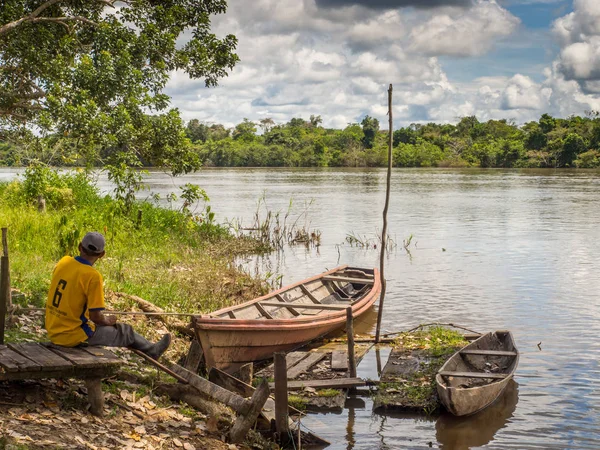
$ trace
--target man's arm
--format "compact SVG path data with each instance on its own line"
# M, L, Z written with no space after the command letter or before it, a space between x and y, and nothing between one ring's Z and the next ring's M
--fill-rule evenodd
M102 310L89 310L90 319L98 326L110 326L115 325L116 321L116 316L110 315L104 315Z

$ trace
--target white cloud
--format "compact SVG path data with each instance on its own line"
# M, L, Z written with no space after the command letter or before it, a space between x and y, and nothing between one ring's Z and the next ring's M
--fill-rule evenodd
M519 109L542 110L547 106L549 98L551 94L551 90L547 88L543 89L529 77L518 74L509 80L502 94L501 101L501 105L503 109L512 110Z
M520 21L508 11L499 6L494 0L490 1L478 0L475 6L466 10L458 9L454 10L454 14L436 14L424 23L417 26L411 31L411 42L414 50L434 55L472 56L482 55L487 52L498 39L514 32Z
M278 123L287 122L293 117L309 118L310 114L321 114L327 127L343 127L369 114L386 123L388 84L394 84L394 118L397 125L426 121L455 122L465 115L477 115L480 120L507 118L522 122L538 118L544 112L568 115L600 107L597 96L600 91L599 71L600 62L597 26L600 22L600 0L576 0L574 12L555 21L553 31L563 45L557 60L545 73L547 79L542 83L525 68L509 76L490 76L459 83L448 79L442 61L470 58L484 53L519 27L519 20L494 0L476 0L471 8L446 7L429 9L377 9L356 5L337 8L319 8L314 0L258 0L251 3L241 0L230 0L228 14L214 18L213 29L219 36L233 32L239 39L238 51L241 61L219 87L206 89L202 80L189 80L184 74L175 73L169 82L167 92L186 120L193 118L233 126L245 117L255 120L269 116Z

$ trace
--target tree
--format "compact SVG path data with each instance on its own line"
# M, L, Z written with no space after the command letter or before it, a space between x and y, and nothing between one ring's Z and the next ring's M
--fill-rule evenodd
M6 135L23 127L37 127L43 136L58 135L63 140L70 140L75 151L93 161L101 151L126 152L130 155L120 161L145 161L170 167L174 173L196 167L183 131L184 127L177 110L166 111L170 99L162 93L172 71L181 70L193 78L204 78L206 86L214 86L239 59L234 52L238 40L231 34L220 39L210 32L210 15L226 12L225 0L171 0L167 2L145 0L98 0L78 1L56 0L4 0L0 9L0 134ZM174 154L187 159L184 163L166 158L172 154L174 146L180 147ZM162 134L147 133L158 124Z
M186 136L193 142L204 142L208 139L209 133L209 128L206 124L202 123L197 119L193 119L188 122L186 129Z
M255 134L257 130L255 123L244 117L243 122L242 122L236 126L233 132L233 139L242 141L246 142L250 142L254 140L256 136Z
M373 148L374 141L378 131L379 131L379 123L378 119L370 117L367 114L361 123L363 131L364 136L362 141L365 148L369 149Z
M268 133L275 125L275 123L272 118L264 118L259 121L259 125L263 131L263 134Z
M586 152L587 148L584 140L578 135L574 133L569 133L564 140L562 148L557 155L557 163L558 167L572 166L574 162L579 154Z
M322 124L323 120L321 116L322 115L311 115L309 120L310 120L311 127L315 128Z

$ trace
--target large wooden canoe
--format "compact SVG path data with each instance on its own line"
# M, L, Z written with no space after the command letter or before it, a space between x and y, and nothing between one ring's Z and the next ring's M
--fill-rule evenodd
M458 416L462 416L476 413L494 402L505 388L512 377L518 364L519 354L514 342L512 335L509 331L496 331L484 335L479 338L456 353L441 367L436 376L437 391L441 402L449 412Z
M346 322L346 308L351 306L355 318L367 311L377 299L381 290L379 272L375 269L367 269L342 266L318 275L282 288L266 295L239 305L219 310L209 315L194 317L194 328L205 355L207 366L222 369L234 368L240 364L269 358L276 352L293 350L315 339L343 327Z

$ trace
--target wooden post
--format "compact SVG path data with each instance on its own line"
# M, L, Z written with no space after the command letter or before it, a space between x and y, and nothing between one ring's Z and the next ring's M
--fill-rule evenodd
M385 295L386 291L386 281L384 275L384 268L387 233L387 214L389 206L389 201L391 185L392 158L393 136L392 92L392 84L390 84L388 91L388 107L389 125L388 148L388 164L386 188L386 195L385 204L383 212L383 225L380 256L380 279L382 288L380 297L378 314L375 341L375 343L379 343Z
M348 307L346 310L347 316L346 329L348 348L348 359L349 377L355 378L357 373L354 344L353 321L353 316L352 307Z
M7 236L7 227L2 227L2 246L3 250L2 255L0 258L0 345L4 345L5 321L7 311L11 305L11 294L10 279L9 262Z
M136 224L136 228L140 228L142 221L142 217L143 211L140 209L138 209L137 214Z
M40 194L37 199L38 205L38 212L42 213L46 212L46 202L44 197Z
M88 399L91 405L90 410L91 413L96 416L101 417L103 416L104 402L104 396L102 390L101 378L89 378L85 379L85 383L88 393Z
M286 359L286 354L283 352L275 352L274 357L275 406L276 430L282 440L287 439L289 433L288 412L287 372Z
M7 304L10 298L10 285L8 265L8 257L3 255L0 259L0 345L4 345L5 321L7 309Z
M263 380L263 381L254 392L251 398L249 410L243 414L239 414L230 432L230 439L232 443L241 443L245 438L250 428L253 426L262 410L269 396L270 392L267 380Z

